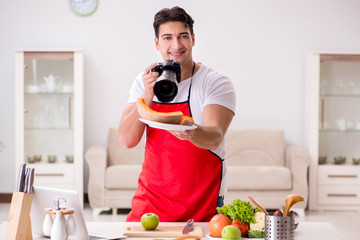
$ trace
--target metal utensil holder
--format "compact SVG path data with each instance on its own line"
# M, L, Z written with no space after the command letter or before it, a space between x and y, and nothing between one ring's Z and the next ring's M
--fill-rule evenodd
M287 216L285 217L266 215L265 220L265 240L294 240L295 226L295 216L292 214L291 216Z

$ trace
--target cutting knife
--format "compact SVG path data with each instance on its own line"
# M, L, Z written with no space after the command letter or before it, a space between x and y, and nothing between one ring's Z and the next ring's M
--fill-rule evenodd
M20 167L18 178L17 186L16 191L19 192L24 192L25 183L26 171L26 163L22 163Z
M24 191L26 193L32 193L32 188L34 180L34 170L36 169L32 168L28 168L27 167L26 172Z
M193 219L189 219L186 224L184 228L183 229L182 233L183 235L186 234L191 233L189 232L193 231L194 227L193 225L194 221Z
M25 178L23 192L27 193L27 188L29 179L28 175L29 177L29 172L30 168L26 168Z
M27 193L31 194L33 191L34 175L35 169L33 168L32 167L29 171L28 182L27 189Z

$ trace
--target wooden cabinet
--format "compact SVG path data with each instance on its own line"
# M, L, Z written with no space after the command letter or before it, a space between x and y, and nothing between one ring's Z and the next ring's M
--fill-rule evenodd
M338 210L342 209L349 210L360 210L360 165L355 163L360 157L360 113L359 109L360 103L360 53L308 53L307 60L306 91L305 98L305 141L310 153L312 160L310 167L310 188L309 210Z
M79 50L36 50L17 50L15 54L15 133L16 145L15 161L16 179L21 162L26 162L28 167L35 167L34 185L76 190L79 194L80 199L83 204L83 52Z
M318 204L340 206L341 208L343 204L349 205L359 205L360 201L360 173L359 169L354 167L350 165L338 166L325 165L318 168Z

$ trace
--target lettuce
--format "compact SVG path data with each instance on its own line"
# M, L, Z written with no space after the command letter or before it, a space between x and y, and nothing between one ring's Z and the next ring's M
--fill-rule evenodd
M249 230L248 233L248 238L265 238L265 233L264 231L254 230Z
M256 211L253 210L252 205L248 202L243 201L238 199L235 199L232 203L232 204L221 206L223 207L217 207L217 210L219 214L223 214L229 217L232 221L236 219L249 223L257 223L254 219L254 215Z

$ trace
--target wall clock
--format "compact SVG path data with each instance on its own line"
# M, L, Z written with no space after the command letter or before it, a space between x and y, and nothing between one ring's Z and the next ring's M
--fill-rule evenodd
M96 10L98 6L98 0L69 0L70 6L73 12L76 14L80 16L88 16L94 13Z

